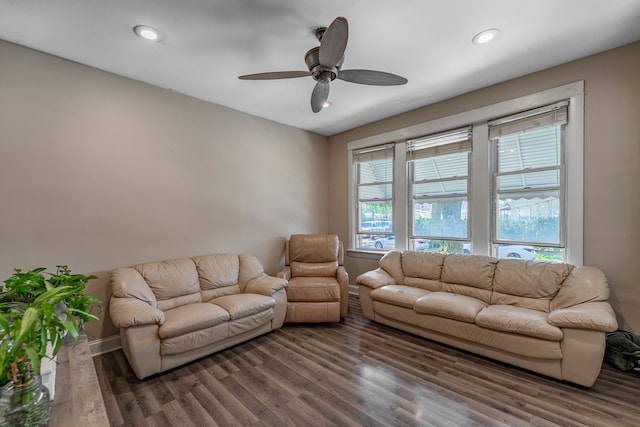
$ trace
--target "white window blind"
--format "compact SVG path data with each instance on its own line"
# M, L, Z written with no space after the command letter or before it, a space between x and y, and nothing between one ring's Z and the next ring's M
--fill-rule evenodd
M408 141L407 146L407 160L410 161L425 158L471 151L471 126L459 129L450 131L424 137Z
M564 101L550 106L543 107L502 118L489 122L489 136L491 140L505 135L509 135L526 132L530 130L549 126L566 124L568 119L568 102Z
M394 147L393 143L381 146L373 147L359 150L355 150L352 155L353 162L354 164L359 163L371 162L371 161L387 159L393 158Z

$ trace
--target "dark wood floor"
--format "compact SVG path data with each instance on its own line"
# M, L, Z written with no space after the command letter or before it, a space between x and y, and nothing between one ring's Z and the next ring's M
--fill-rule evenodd
M343 323L330 325L286 325L281 329L179 368L141 381L135 378L121 350L95 357L94 361L111 425L116 426L370 426L636 426L640 425L640 377L618 371L605 365L595 386L589 389L554 380L445 346L365 320L362 316L357 298L350 295L350 314Z

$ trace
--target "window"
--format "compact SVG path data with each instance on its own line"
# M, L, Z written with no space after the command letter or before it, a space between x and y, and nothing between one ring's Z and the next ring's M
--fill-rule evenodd
M409 211L411 228L410 233L410 248L414 250L430 250L463 253L464 245L469 239L469 220L468 203L469 171L471 148L471 127L428 136L407 142L407 156L410 186L410 204Z
M395 240L393 234L393 145L387 145L364 149L353 153L354 176L356 177L357 213L356 248L379 250L386 250L395 248Z
M567 122L567 102L500 119L489 123L489 134L495 161L495 172L493 204L493 243L499 248L497 256L534 259L564 260L565 243L564 234L564 207L563 130ZM526 249L528 253L522 253Z
M581 265L583 249L583 146L584 82L578 82L362 139L348 143L351 186L349 194L350 239L349 256L377 258L381 252L393 249L465 253L539 260L556 260Z

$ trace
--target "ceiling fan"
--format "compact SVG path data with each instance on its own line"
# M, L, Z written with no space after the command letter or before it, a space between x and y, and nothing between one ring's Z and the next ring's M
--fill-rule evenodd
M310 49L305 55L305 62L309 71L285 71L251 74L239 76L239 79L248 80L263 80L292 78L312 76L316 83L311 96L311 108L314 113L320 112L328 98L330 82L336 79L359 84L382 86L403 85L407 83L407 79L397 75L380 71L361 69L341 70L348 38L348 24L345 17L337 17L329 26L316 29L315 34L320 42L320 46Z

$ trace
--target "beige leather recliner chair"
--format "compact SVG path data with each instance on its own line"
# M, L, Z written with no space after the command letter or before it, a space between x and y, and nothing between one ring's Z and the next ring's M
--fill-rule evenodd
M344 251L343 246L336 235L316 234L293 234L285 244L285 268L277 275L289 281L286 289L287 297L287 308L285 322L338 322L347 316L348 304L348 275L343 265L344 261Z

